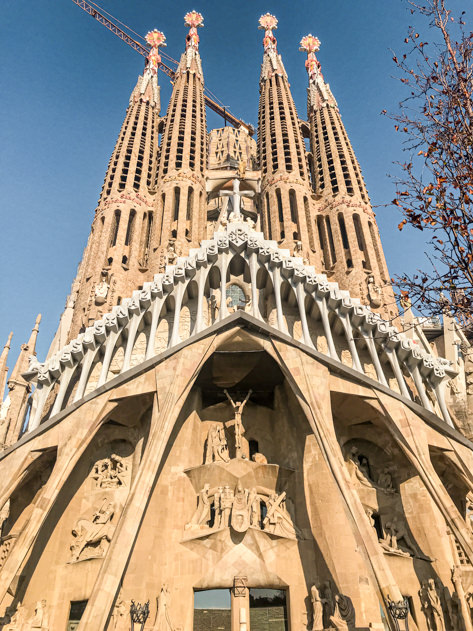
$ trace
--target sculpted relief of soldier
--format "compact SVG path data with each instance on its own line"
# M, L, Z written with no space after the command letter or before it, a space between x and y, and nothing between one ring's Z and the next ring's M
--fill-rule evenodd
M111 540L115 526L111 523L115 512L115 506L113 502L106 498L104 498L100 506L93 514L91 518L82 518L77 521L72 531L73 539L70 547L71 553L70 563L81 561L90 558L104 557L108 545Z

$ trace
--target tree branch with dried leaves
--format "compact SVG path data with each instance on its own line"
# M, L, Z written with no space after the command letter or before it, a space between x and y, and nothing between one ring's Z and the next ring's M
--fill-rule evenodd
M467 31L464 11L460 17L454 18L446 0L426 0L423 4L409 2L411 14L424 20L430 43L410 26L405 42L406 49L402 55L393 54L393 60L400 72L399 80L409 89L409 94L400 104L398 113L388 115L396 122L395 129L405 135L403 148L409 155L409 160L399 164L402 174L396 178L396 197L393 201L403 215L399 230L409 226L428 233L430 249L427 258L427 267L414 274L397 276L393 280L404 299L408 299L423 315L431 316L440 314L447 310L466 326L473 324L473 34Z

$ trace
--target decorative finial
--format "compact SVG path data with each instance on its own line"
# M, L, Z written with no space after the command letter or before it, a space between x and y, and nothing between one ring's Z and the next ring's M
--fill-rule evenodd
M299 50L303 51L307 53L307 59L305 64L309 77L309 82L314 82L319 75L321 76L320 63L315 56L315 52L319 50L321 43L319 39L311 34L308 34L301 39Z
M201 13L194 10L187 13L184 17L184 21L186 26L190 28L188 35L186 37L186 50L191 48L198 51L199 45L199 37L197 32L197 28L204 26L203 21L204 19Z
M275 16L269 13L265 13L267 14L261 16L259 20L259 29L265 30L265 33L263 41L263 45L265 52L273 51L277 52L277 41L275 37L272 32L273 30L277 29L278 20Z
M155 30L148 32L145 38L147 42L151 47L151 49L147 57L147 67L153 74L157 74L158 67L161 61L161 58L159 54L159 47L166 46L165 42L166 38L162 32L155 29Z

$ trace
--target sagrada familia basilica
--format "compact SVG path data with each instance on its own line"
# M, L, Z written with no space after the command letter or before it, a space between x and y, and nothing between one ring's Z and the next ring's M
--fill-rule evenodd
M207 129L198 29L203 16L193 10L184 17L188 30L166 113L162 117L157 72L165 36L156 30L146 36L152 51L132 93L108 168L83 257L48 355L42 362L35 354L39 317L10 374L6 368L9 340L0 358L0 388L7 391L0 414L0 629L11 631L217 631L473 631L473 361L468 340L453 320L431 321L416 319L407 303L398 311L368 193L335 99L316 56L320 43L312 34L301 39L308 75L306 121L299 118L275 35L277 19L268 13L260 18L263 37L257 140L250 127Z

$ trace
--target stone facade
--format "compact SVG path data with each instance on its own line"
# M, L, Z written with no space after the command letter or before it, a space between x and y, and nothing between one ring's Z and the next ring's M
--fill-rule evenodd
M467 439L471 426L471 362L469 341L453 322L444 321L442 330L430 334L407 308L398 324L379 237L362 178L333 97L315 58L316 38L304 38L310 82L308 123L299 122L273 32L277 22L270 14L259 21L265 31L257 144L243 128L212 130L207 138L197 29L203 17L194 11L185 16L189 30L166 117L159 119L159 87L149 65L135 88L106 179L86 251L49 357L40 362L34 353L39 318L8 382L10 393L0 411L0 628L11 631L122 631L140 628L147 631L344 631L367 630L472 631L473 587L473 444ZM0 358L0 384L5 388L9 340ZM311 151L306 152L303 137L310 137Z

